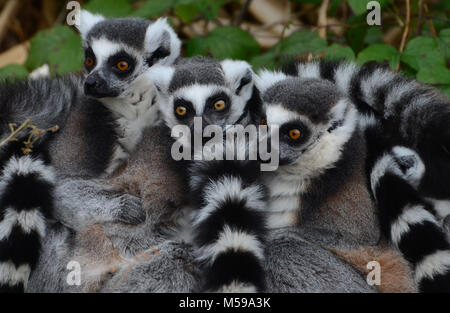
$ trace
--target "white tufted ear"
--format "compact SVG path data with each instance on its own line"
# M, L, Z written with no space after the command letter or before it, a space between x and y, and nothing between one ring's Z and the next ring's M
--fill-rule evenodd
M80 21L80 25L75 26L79 31L83 39L85 39L87 35L94 25L106 19L101 15L97 14L93 14L88 11L84 10L81 10Z
M180 40L172 28L168 23L166 18L160 18L148 26L145 36L144 48L150 59L150 66L157 63L165 65L169 65L173 64L180 54L181 44Z
M283 80L287 78L287 75L281 72L265 70L261 70L256 76L255 79L255 83L258 90L262 93L263 93L269 88L278 82Z
M250 99L253 90L254 82L254 75L253 71L251 67L248 63L244 61L225 60L220 63L227 83L234 91L238 95L246 99Z
M174 67L162 65L157 64L153 66L147 71L146 76L148 79L152 81L156 89L158 94L162 96L167 96L168 90L173 76L175 71Z

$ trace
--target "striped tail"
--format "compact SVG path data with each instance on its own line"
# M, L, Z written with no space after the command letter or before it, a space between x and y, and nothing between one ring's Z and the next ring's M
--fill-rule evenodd
M191 169L190 186L194 204L198 209L195 213L194 221L195 241L199 248L199 254L198 259L205 268L205 279L204 290L208 292L262 292L265 287L265 276L263 268L264 254L264 242L266 223L264 212L266 193L264 187L257 182L260 171L259 165L255 162L237 161L212 161L193 163Z
M436 89L405 77L392 71L386 66L372 62L359 66L352 62L338 61L322 61L292 64L284 70L288 74L303 77L312 77L330 80L338 86L341 91L353 101L361 113L370 116L374 116L383 121L383 126L392 136L396 136L399 142L417 151L426 165L427 171L419 188L421 192L429 197L437 199L450 199L450 101Z
M51 216L53 205L53 191L55 179L53 168L46 164L42 155L36 153L25 156L19 152L10 154L10 152L20 150L17 143L11 143L6 147L2 147L0 151L0 282L0 292L24 292L31 272L36 266L40 253L42 239L45 235L47 219Z
M378 207L381 229L385 235L402 254L407 261L411 264L418 287L421 292L450 292L450 243L446 232L436 218L433 205L421 197L416 188L424 173L425 168L420 158L413 150L400 146L391 146L380 140L379 133L376 129L368 129L365 134L368 139L370 152L368 165L370 186Z

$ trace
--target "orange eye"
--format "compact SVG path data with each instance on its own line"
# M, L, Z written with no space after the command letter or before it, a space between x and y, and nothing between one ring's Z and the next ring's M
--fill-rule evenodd
M296 129L293 129L289 131L289 137L294 140L296 140L300 138L301 137L301 133L300 130Z
M176 113L180 116L184 116L187 112L187 109L183 106L178 106L176 109Z
M120 71L124 71L128 69L129 67L129 66L128 62L124 61L121 61L117 63L117 67Z
M91 57L86 57L85 62L85 64L89 67L93 66L95 62L94 61Z
M214 108L218 111L220 111L224 109L226 105L226 104L224 100L218 100L218 101L214 103Z
M260 125L266 126L267 125L267 121L264 119L262 119L260 123Z

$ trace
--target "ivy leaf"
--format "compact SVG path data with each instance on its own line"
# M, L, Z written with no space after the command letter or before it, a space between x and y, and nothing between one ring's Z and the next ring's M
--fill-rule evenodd
M131 0L90 0L84 7L84 9L89 11L93 13L97 13L102 15L106 17L119 17L128 16L132 11ZM160 1L163 2L165 1Z
M260 50L257 42L250 34L237 27L221 27L214 29L207 37L195 37L187 42L186 55L189 57L197 55L209 55L218 59L223 59L227 58L236 59L248 60L253 56L258 54Z
M447 85L450 84L450 70L445 67L422 67L417 74L417 79L421 82L431 84Z
M325 49L327 45L326 41L321 38L314 32L307 30L300 30L281 40L264 54L253 58L251 62L254 67L259 68L264 67L269 69L281 64L283 62L308 53L319 54Z
M67 26L57 26L51 29L40 31L31 41L30 52L26 62L26 66L29 70L33 70L45 64L49 64L51 73L54 74L62 74L79 70L82 66L83 62L83 51L81 45L81 40L80 36Z
M437 41L433 38L429 37L420 36L415 38L408 42L404 51L401 56L401 61L407 64L414 69L418 71L422 68L427 67L445 67L445 59L443 55L439 50Z
M326 48L324 57L328 59L344 59L353 60L355 59L355 55L353 51L350 47L341 45L336 43L333 43L333 44Z
M16 64L11 64L1 68L0 69L0 81L5 80L14 80L18 79L25 78L28 76L28 72L26 68L24 66Z
M371 61L383 62L384 61L389 61L391 68L395 68L399 60L399 52L393 47L389 45L385 44L373 44L362 51L358 54L357 61L358 64L362 64Z

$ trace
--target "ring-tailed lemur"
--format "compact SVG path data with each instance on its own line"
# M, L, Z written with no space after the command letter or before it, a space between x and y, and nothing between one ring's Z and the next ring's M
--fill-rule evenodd
M450 102L440 93L436 89L400 75L392 71L386 66L375 63L368 63L358 67L355 63L340 61L326 61L322 60L287 66L285 70L287 74L305 78L322 78L335 83L338 88L354 102L359 112L366 116L378 118L382 123L384 129L400 143L417 151L424 163L426 170L417 188L423 196L434 203L440 218L445 218L450 212Z
M417 189L425 172L425 166L418 154L414 151L404 146L394 145L383 129L381 123L372 121L367 127L365 131L368 144L369 156L367 160L367 173L370 187L376 201L382 230L385 235L403 255L410 264L414 270L414 277L420 292L450 292L450 242L447 232L439 221L439 212L433 203L423 198Z
M195 212L192 223L194 230L194 240L198 247L198 260L204 265L205 271L204 290L209 291L236 292L252 292L264 289L264 271L263 273L265 219L263 214L264 206L265 190L258 180L260 170L256 163L251 161L194 161L187 163L190 192ZM181 61L174 67L157 66L152 70L151 75L157 89L158 99L164 121L169 128L179 125L186 125L191 129L191 133L195 136L194 117L201 117L203 130L209 125L217 125L224 129L229 125L241 124L245 127L250 124L260 125L261 104L258 92L254 86L253 72L247 62L226 60L221 62L206 58L193 58ZM183 149L189 147L190 142L184 142Z
M377 245L379 238L376 223L369 225L360 223L368 218L361 218L372 215L372 220L376 219L374 205L370 195L371 187L366 184L365 167L369 164L372 140L364 136L363 129L372 125L363 121L358 126L358 112L350 100L329 81L310 78L293 77L281 72L272 72L264 71L260 73L257 85L261 92L266 111L268 125L278 125L280 129L279 153L281 166L276 172L265 174L263 178L269 190L269 226L275 228L299 223L305 228L330 230L335 232L337 237L346 237L359 243L359 247ZM436 272L448 277L445 267L447 263L445 256L449 251L442 237L444 233L441 228L430 236L442 245L444 258L438 261ZM441 279L433 281L433 272L428 272L429 285L425 288L419 283L419 287L424 291L441 288L446 291L449 287L440 285ZM425 246L419 239L416 244L423 248L418 248L420 258L426 258L430 251L426 251ZM342 224L336 224L337 216L347 215L348 219ZM404 193L396 196L408 199L414 193ZM386 203L377 202L381 211L386 210ZM400 247L400 250L409 262L408 252ZM416 277L420 276L420 268L414 267ZM308 76L308 70L302 70L299 75ZM372 174L377 171L377 166L370 169ZM410 201L420 197L415 190L415 196ZM391 219L380 221L391 223ZM381 194L374 193L376 198ZM420 233L425 236L427 231ZM403 182L408 185L408 181Z
M59 132L45 139L42 147L34 147L39 150L46 149L58 177L77 176L83 179L90 178L114 171L134 149L145 127L155 123L158 115L153 85L144 73L155 64L171 64L178 58L180 51L180 41L164 18L153 22L147 20L131 18L117 19L109 19L82 11L79 29L83 39L83 46L85 50L85 65L87 72L86 76L73 74L62 77L50 78L40 78L0 85L0 140L6 139L9 134L9 123L19 124L29 118L35 126L45 129L58 124ZM0 244L3 248L12 245L15 234L7 230L16 230L11 226L20 222L21 215L5 215L11 208L7 206L13 196L18 202L22 196L18 191L13 190L6 185L0 195L2 203L1 211L0 231L3 235ZM35 158L13 158L18 149L9 154L5 156L1 164L3 176L2 183L12 182L9 177L35 172L32 167L36 166L36 173L41 171L43 162ZM2 252L1 263L5 270L0 272L0 280L3 285L18 286L26 285L25 275L18 281L15 275L23 270L20 266L24 264L33 267L37 259L30 255L29 264L22 259L27 252L21 252L21 259L15 263L16 269L8 265L17 258ZM100 220L128 220L132 223L136 222L136 216L131 216L132 212L139 215L139 221L146 217L134 210L128 212L118 205L113 213L100 207L94 212L79 215L91 221ZM29 225L30 229L46 225L44 216L36 215L36 219L26 219L29 223L33 222L35 226ZM135 206L136 202L132 199L130 205ZM52 192L51 187L44 195ZM36 181L37 188L41 181Z

